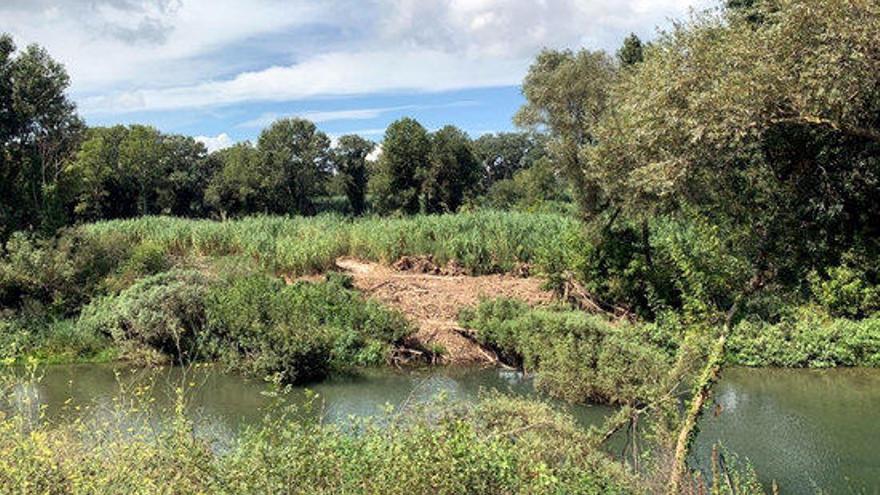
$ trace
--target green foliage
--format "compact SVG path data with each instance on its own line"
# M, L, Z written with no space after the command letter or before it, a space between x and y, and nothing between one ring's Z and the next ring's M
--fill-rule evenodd
M205 277L197 272L175 270L144 278L117 295L106 296L95 300L84 308L77 324L83 333L110 336L122 347L129 351L152 350L170 357L177 362L189 362L202 356L201 344L203 340L206 321L205 303L210 283Z
M618 60L623 67L627 67L635 65L643 61L644 59L644 48L643 44L636 34L632 33L625 38L622 46L618 51L616 55Z
M483 301L475 310L463 310L461 317L461 325L477 330L480 341L497 349L505 358L514 360L525 368L536 372L536 385L551 394L571 401L585 402L589 401L619 404L637 404L646 401L656 393L657 377L662 376L669 367L672 356L656 342L656 327L651 331L636 325L609 322L602 317L569 310L530 309L522 303L501 299L493 301Z
M749 366L766 366L822 368L838 366L880 366L880 317L872 316L860 321L832 317L815 308L804 307L778 323L770 324L760 321L743 321L734 328L727 346L728 362Z
M585 214L590 216L602 210L604 203L599 184L585 172L589 165L582 156L581 148L594 142L594 128L606 112L611 86L617 75L617 68L609 56L603 52L593 52L584 49L578 52L545 50L537 56L523 83L523 93L527 101L515 116L515 121L518 125L532 129L546 129L549 133L548 150L556 165L568 178L574 189L578 203Z
M211 154L209 159L217 162L217 171L212 177L205 194L206 200L210 205L222 218L261 211L265 211L265 204L266 198L261 189L262 177L259 152L248 142L244 142Z
M80 227L83 236L96 239L115 238L117 244L134 245L146 242L160 246L169 255L197 257L215 257L237 255L249 257L265 268L279 273L306 274L332 269L338 256L349 255L371 260L391 263L406 255L432 255L440 264L455 259L474 275L510 271L519 263L541 263L554 252L562 259L571 253L556 253L563 248L556 239L575 236L582 230L575 218L557 214L536 214L484 210L468 213L391 218L369 217L351 221L334 215L289 218L262 216L222 222L155 217L94 223ZM571 250L582 248L572 244Z
M0 317L0 359L19 360L23 357L35 358L42 362L63 362L102 361L113 357L110 340L101 334L92 332L77 325L75 320L54 320L46 316L30 315L24 316L7 315Z
M393 411L374 420L354 418L350 428L302 418L301 410L281 409L267 414L263 423L242 433L227 449L212 448L214 437L200 434L185 414L186 395L181 391L174 411L162 411L165 419L156 420L142 411L146 401L138 387L130 396L115 399L115 415L94 415L100 419L33 424L21 414L0 415L0 492L32 492L64 495L125 493L194 495L198 494L285 493L322 494L352 493L401 495L416 494L617 494L642 493L644 489L632 474L604 453L593 450L573 418L542 403L491 395L472 406L437 401L415 409ZM0 407L4 407L21 380L1 379L0 384Z
M73 213L78 220L120 218L159 213L192 216L206 215L208 210L204 195L213 171L206 157L205 146L191 138L177 135L166 135L154 128L142 125L120 126L89 129L85 140L74 158L65 168L65 173L75 190Z
M363 300L360 295L351 289L350 281L338 275L328 276L327 282L319 284L302 282L287 286L278 279L261 275L234 280L211 291L207 301L208 330L211 340L209 348L226 363L263 375L278 374L286 381L291 382L323 378L331 371L347 369L352 366L374 365L385 362L391 346L411 331L402 316L384 309L375 302Z
M0 261L0 308L35 310L43 309L65 316L73 313L99 290L103 278L115 270L118 263L127 256L127 247L116 234L109 232L101 238L93 238L76 231L69 231L58 237L46 240L30 237L22 233L15 233L6 244L4 255Z
M541 158L529 167L516 171L510 179L504 179L494 182L487 192L484 201L493 208L504 209L514 209L526 211L545 211L550 210L565 211L565 205L570 202L567 184L556 172L551 162L546 158Z
M464 201L475 192L481 178L481 172L469 138L466 133L453 126L446 126L430 135L431 149L429 167L423 172L420 202L422 212L429 213L455 212Z
M484 171L483 188L489 188L498 181L511 179L518 171L529 168L539 160L546 156L546 140L543 135L536 133L511 132L507 133L484 134L473 142L474 152Z
M334 150L334 161L343 183L343 188L347 198L351 212L356 216L362 215L366 209L366 196L368 181L367 157L375 147L375 143L356 135L346 135L339 138L338 143Z
M278 120L262 131L258 140L258 148L260 156L261 194L263 202L271 212L283 214L293 213L304 214L314 214L313 200L323 189L324 183L330 172L330 139L311 122L303 119L292 118Z
M382 153L370 182L370 188L375 198L375 206L380 213L395 213L412 214L418 212L421 180L430 163L431 143L427 132L423 126L413 119L405 117L390 124L386 131L382 149Z
M878 283L876 267L866 267L864 263L859 263L854 259L844 264L827 268L827 277L822 277L815 271L809 274L808 279L812 294L817 303L834 316L853 318L861 318L880 311L880 287Z

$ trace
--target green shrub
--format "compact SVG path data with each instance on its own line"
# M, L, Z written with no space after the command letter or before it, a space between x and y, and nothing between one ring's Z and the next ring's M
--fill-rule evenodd
M118 237L111 232L100 239L82 235L75 231L66 231L57 237L47 240L30 237L22 233L16 233L7 241L0 265L0 309L5 308L19 309L23 306L37 304L45 306L46 311L69 315L74 314L76 310L98 292L101 281L118 266L120 260L126 258L128 245L119 241Z
M323 377L331 371L345 369L352 366L378 364L387 358L391 345L410 332L409 326L401 315L385 309L373 301L364 300L360 294L352 290L350 279L337 275L328 276L325 283L300 282L289 286L275 278L262 274L233 280L229 285L215 287L208 298L207 313L212 352L225 362L262 374L280 374L285 381L301 381Z
M658 328L622 323L610 323L602 317L569 310L530 309L524 304L509 300L501 299L492 301L484 301L475 309L462 311L461 325L477 330L480 341L497 349L504 358L513 360L528 370L536 371L536 385L551 394L571 401L593 401L620 404L629 404L643 401L651 395L657 378L667 371L673 355L656 342Z
M18 415L0 416L0 493L48 493L62 495L135 493L142 494L261 494L265 493L422 495L485 494L624 494L645 492L634 475L606 454L591 449L587 434L577 426L573 418L541 403L493 395L472 406L438 401L419 408L391 412L374 420L353 418L351 425L336 425L308 419L298 410L268 414L264 422L242 433L227 449L211 449L211 437L200 436L182 410L164 411L158 420L138 410L141 404L118 409L118 419L90 419L28 425L28 419ZM4 383L0 378L0 406L4 405ZM113 400L114 405L130 402Z
M142 279L119 294L99 298L84 308L77 324L85 332L111 336L120 346L153 349L179 362L186 362L200 357L200 342L204 338L205 318L205 303L210 281L198 272L174 270Z
M854 318L861 318L876 312L880 310L880 286L876 284L877 276L876 271L859 266L846 263L838 266L831 267L826 270L827 276L823 277L816 271L811 272L808 277L811 292L817 303L834 316Z
M34 357L43 362L74 362L96 360L109 353L110 341L106 337L79 327L74 320L55 320L45 316L8 315L0 319L0 359L19 359L24 356Z
M858 321L832 317L817 309L806 307L778 323L770 324L759 321L742 321L734 328L728 343L728 360L735 364L751 366L807 367L818 368L841 366L880 366L880 316L874 316Z

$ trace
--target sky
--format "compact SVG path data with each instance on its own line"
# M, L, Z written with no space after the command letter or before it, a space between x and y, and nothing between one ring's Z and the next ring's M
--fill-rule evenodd
M673 19L685 16L690 8L702 8L707 0L119 0L0 0L0 31L11 33L19 46L37 42L66 67L71 77L70 95L89 125L146 123L166 132L195 136L212 150L255 138L273 119L296 116L310 119L332 137L354 132L379 142L388 123L404 116L414 117L430 130L452 123L475 137L485 133L514 130L511 118L523 101L519 86L533 57L543 48L588 48L615 51L631 31L648 40Z

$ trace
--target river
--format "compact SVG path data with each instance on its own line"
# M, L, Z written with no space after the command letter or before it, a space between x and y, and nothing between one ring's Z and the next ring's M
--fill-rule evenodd
M775 481L783 493L880 493L880 370L850 369L819 371L733 368L726 370L715 390L716 406L702 420L690 463L709 472L712 445L720 442L728 453L749 461L767 488ZM199 429L218 438L232 439L242 427L259 421L271 400L265 384L208 367L186 370L175 368L155 371L107 365L74 365L46 367L39 382L19 392L33 400L21 402L35 418L40 414L53 421L65 421L87 409L91 415L112 411L121 389L131 390L134 385L151 384L149 389L157 410L173 410L176 387L188 388L188 409ZM386 406L423 401L441 394L453 400L474 400L484 391L496 390L523 396L537 396L530 380L517 373L495 369L435 368L413 371L371 370L307 386L318 395L319 406L313 410L330 421L344 421L351 416L379 415ZM555 403L570 412L583 425L597 424L614 410L601 406L577 406ZM286 399L295 402L307 401L305 391L294 389ZM77 410L75 405L91 405Z

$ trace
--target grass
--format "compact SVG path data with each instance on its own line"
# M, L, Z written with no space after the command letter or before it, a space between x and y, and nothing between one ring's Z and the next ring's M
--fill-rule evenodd
M442 215L424 215L402 218L370 217L352 220L336 215L323 215L308 218L260 216L222 222L164 217L150 217L94 223L80 227L86 236L101 238L118 236L131 245L149 243L174 256L217 257L235 255L251 257L266 268L294 275L322 272L332 268L337 257L347 255L380 262L392 262L405 255L433 255L441 264L453 258L474 275L510 271L519 263L541 264L555 256L560 256L558 239L577 235L581 228L576 219L562 215L488 211L477 212Z

